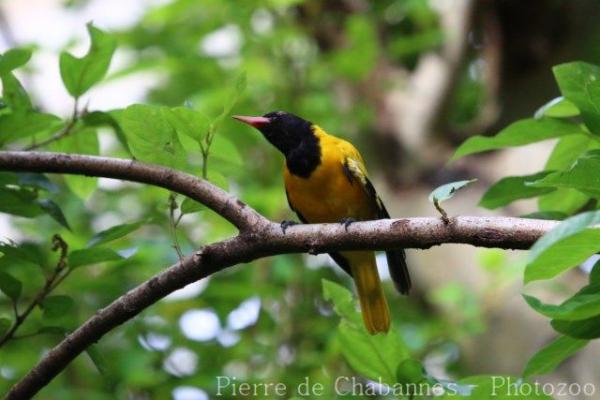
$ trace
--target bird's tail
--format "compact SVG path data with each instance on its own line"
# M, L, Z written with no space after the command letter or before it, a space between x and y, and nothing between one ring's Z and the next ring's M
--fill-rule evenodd
M388 332L390 325L390 315L388 305L381 284L375 260L374 252L349 252L344 254L349 261L354 281L356 285L364 322L366 327L370 334L376 334L382 332Z
M392 281L393 281L397 290L402 294L408 294L411 287L411 281L405 257L405 253L403 249L394 249L386 252L388 267Z

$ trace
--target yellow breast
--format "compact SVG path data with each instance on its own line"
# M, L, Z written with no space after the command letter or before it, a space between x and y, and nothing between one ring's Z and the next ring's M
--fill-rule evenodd
M289 172L288 168L284 168L284 181L289 200L293 208L310 223L338 222L345 218L353 218L358 220L371 219L375 217L368 197L364 189L358 181L350 179L344 171L344 162L347 157L349 143L328 134L315 125L314 132L319 140L321 152L321 162L308 178L299 177Z

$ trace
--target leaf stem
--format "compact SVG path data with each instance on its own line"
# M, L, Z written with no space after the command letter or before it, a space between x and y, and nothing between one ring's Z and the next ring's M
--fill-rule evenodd
M438 199L434 197L433 199L433 203L438 212L441 214L441 218L444 223L444 224L448 225L450 222L450 221L446 212L440 205Z
M12 305L13 313L15 317L15 321L18 318L19 314L17 306L17 301L11 297L11 301Z

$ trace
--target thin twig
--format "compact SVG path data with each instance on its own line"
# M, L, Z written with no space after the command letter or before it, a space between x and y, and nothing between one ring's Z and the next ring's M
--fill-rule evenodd
M27 151L34 150L45 146L61 139L69 135L72 131L76 125L79 119L78 102L78 98L75 98L74 103L72 114L70 119L66 126L57 134L41 142L32 144L24 149Z
M10 339L13 340L19 340L34 337L45 333L47 332L37 331L32 332L25 334L19 335L15 335Z
M0 347L13 338L14 338L16 332L19 328L26 320L35 307L41 304L46 297L56 288L58 282L62 282L61 277L65 278L66 274L61 274L67 267L68 244L57 234L52 237L53 245L52 251L56 251L60 250L59 259L55 267L51 276L47 278L44 286L37 294L27 307L23 313L19 314L16 307L16 302L14 302L15 321L11 327L0 339Z
M170 193L168 202L169 210L169 224L173 241L173 247L177 253L178 257L180 261L184 258L178 239L177 234L177 226L180 220L181 216L180 214L180 218L176 220L174 214L175 210L178 208L176 200L174 193Z

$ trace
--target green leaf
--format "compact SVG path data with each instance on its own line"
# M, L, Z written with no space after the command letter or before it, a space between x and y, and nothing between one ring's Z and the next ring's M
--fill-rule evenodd
M92 362L104 380L104 384L107 389L111 391L116 391L117 380L112 369L109 361L103 352L102 352L97 344L92 344L86 348L86 352Z
M11 73L0 74L3 88L3 99L10 107L13 112L27 112L32 110L33 108L30 98L26 91L17 78Z
M58 130L63 125L63 121L54 115L34 112L28 113L13 113L0 116L0 146L13 141L29 137L38 134L44 134Z
M0 291L10 298L14 302L18 301L19 297L21 296L22 290L22 283L18 280L6 272L0 271Z
M78 98L103 78L108 70L113 54L116 48L116 41L112 36L88 23L87 27L91 42L89 51L85 56L78 58L66 52L62 52L60 56L60 71L63 82L67 90L73 97Z
M228 190L229 186L229 180L224 175L217 171L209 169L208 174L208 181L209 181L215 185L225 190Z
M553 320L551 323L552 327L558 332L573 338L582 339L593 339L600 338L600 315L588 319L572 321L562 320Z
M0 75L4 75L26 64L30 60L32 53L31 49L25 48L13 48L0 55Z
M334 303L334 311L343 318L338 327L338 336L344 356L350 365L358 372L368 378L374 380L381 379L384 383L392 384L396 382L396 371L398 364L409 357L407 348L397 333L392 330L386 334L370 335L364 326L360 313L356 307L350 292L341 286L326 280L322 280L324 297Z
M99 350L97 345L93 344L86 348L86 352L95 366L98 372L102 375L106 375L109 371L108 363L106 359L100 350Z
M396 382L396 368L398 364L408 357L408 352L405 346L396 332L392 331L386 334L380 334L373 336L368 333L362 324L358 325L343 319L338 327L338 336L341 346L343 355L351 367L359 373L369 379L381 381L388 384L392 384Z
M323 279L322 281L323 295L326 300L333 302L335 312L341 317L354 322L358 324L362 323L362 318L356 307L354 300L350 291L339 284Z
M578 116L580 113L579 109L573 103L561 96L550 101L541 107L535 112L534 117L538 119L544 117L565 118Z
M546 164L545 169L558 171L570 168L571 166L579 156L589 150L595 149L600 147L600 143L588 136L578 135L569 135L561 138L555 146ZM556 211L568 214L573 214L587 203L590 200L588 196L576 190L572 189L559 188L555 191L540 197L538 201L539 208L544 211Z
M0 242L0 250L4 254L4 258L0 262L8 262L15 265L22 264L29 264L44 267L46 264L46 256L43 255L40 248L30 243L18 246L14 246L10 244Z
M130 233L138 229L146 223L146 221L138 221L138 222L123 224L114 226L98 233L94 235L87 245L88 248L101 245L115 240L125 236Z
M224 118L228 116L233 108L237 103L244 93L246 89L247 82L246 73L242 71L236 78L235 82L234 87L231 91L228 98L223 106L223 110L219 116L211 123L210 129L213 133L217 131Z
M56 295L54 296L50 296L44 299L40 307L43 309L43 315L44 319L51 320L61 320L75 309L75 301L71 297L63 295Z
M37 201L37 202L41 209L43 210L57 222L69 230L71 230L69 225L64 214L59 206L53 201L49 199L41 199Z
M548 211L559 212L570 215L573 214L582 208L590 200L588 196L574 189L568 189L561 188L542 196L538 200L538 206L541 211Z
M539 239L530 250L529 257L529 262L525 270L525 283L536 280L552 278L567 269L577 265L585 260L590 256L600 250L600 229L588 229L589 227L600 223L600 211L579 214L566 220Z
M516 200L534 197L551 192L555 188L537 187L526 185L527 182L537 181L548 175L551 171L544 171L533 175L505 177L489 188L483 196L479 204L481 206L490 209L494 209L511 203Z
M21 188L0 188L0 208L0 212L31 218L38 216L43 212L39 205L36 201L37 197L34 192Z
M565 213L557 211L538 211L540 212L535 212L527 214L520 216L522 218L538 219L547 220L562 220L566 219L569 215Z
M600 314L600 293L595 294L577 294L565 301L559 305L544 304L539 299L527 295L523 295L528 304L536 311L543 315L553 319L570 320L580 320L589 318Z
M355 81L359 81L366 78L373 69L377 60L379 50L377 45L380 41L377 38L378 34L374 24L366 14L354 14L346 19L346 23L344 36L346 42L344 47L339 47L332 55L332 59L331 66L335 68L336 73L344 77Z
M180 209L182 214L189 214L201 211L206 209L206 206L196 201L186 197L181 204Z
M243 158L241 154L233 142L224 136L222 135L216 135L213 140L210 147L210 155L213 157L218 158L239 166L243 166Z
M50 145L50 147L53 151L78 154L99 155L99 143L96 129L84 127L80 129L75 130L68 135ZM64 178L69 187L79 198L83 199L87 198L96 190L98 178L76 175L65 175Z
M549 373L555 370L562 362L582 348L588 343L588 341L576 339L566 336L560 336L549 344L537 352L528 362L524 370L523 375L526 378L535 375L541 375Z
M246 89L247 83L247 76L245 72L242 72L236 77L234 86L231 92L229 97L224 106L223 111L221 115L223 117L228 116L233 108L237 103L244 93Z
M59 193L59 187L54 183L47 178L44 174L23 172L23 173L16 173L17 183L22 186L25 186L47 191L53 193Z
M469 180L465 180L453 182L442 185L438 187L430 193L429 198L429 202L442 202L449 199L453 197L456 192L457 191L474 182L478 179L471 179Z
M594 135L600 135L600 67L590 64L582 62L573 62L554 66L553 71L561 92L565 98L573 103L580 111L585 124Z
M70 268L77 268L85 265L89 265L104 262L121 260L124 258L121 256L112 249L99 247L93 247L74 251L69 254L68 261Z
M128 107L116 116L125 133L132 154L137 158L144 161L181 169L185 165L186 154L177 136L176 129L171 123L170 110L166 107L146 105L133 105Z
M1 337L9 330L12 325L12 321L10 319L2 317L0 317L0 337Z
M112 128L116 135L118 140L127 152L132 155L127 142L126 136L123 130L119 124L117 120L110 112L96 111L92 111L84 114L81 119L86 126L95 128L100 127L106 126Z
M201 112L185 107L177 107L169 109L171 112L167 114L169 120L176 130L178 134L183 134L192 138L199 143L201 143L203 139L208 133L210 125L210 120Z
M400 362L396 370L396 382L404 385L414 383L419 383L427 379L427 375L425 370L421 362L412 358L408 358Z
M501 131L495 136L491 137L475 136L468 139L457 149L451 160L455 160L466 155L502 148L521 146L553 138L577 134L584 135L587 133L576 124L568 121L551 118L543 118L539 119L526 119L520 120L510 125Z
M589 229L565 238L558 243L550 247L528 264L525 271L525 283L537 280L552 278L568 269L575 267L600 250L600 229Z
M597 284L600 285L600 260L595 263L595 264L590 272L589 277L590 284L593 285Z
M409 35L398 35L390 38L389 45L387 49L388 56L405 59L411 57L415 57L435 49L444 43L444 35L440 29L430 29L422 32L415 32Z
M10 172L0 172L0 186L15 185L19 184L18 183L18 178L16 173Z
M537 188L546 188L550 187L575 189L591 197L600 198L600 174L597 172L600 171L600 150L593 150L584 154L576 160L572 167L568 171L554 172L536 181L530 183L530 186Z
M600 143L588 136L578 135L569 135L559 139L547 161L544 169L549 171L554 170L563 170L569 168L579 156L589 150L600 148Z

